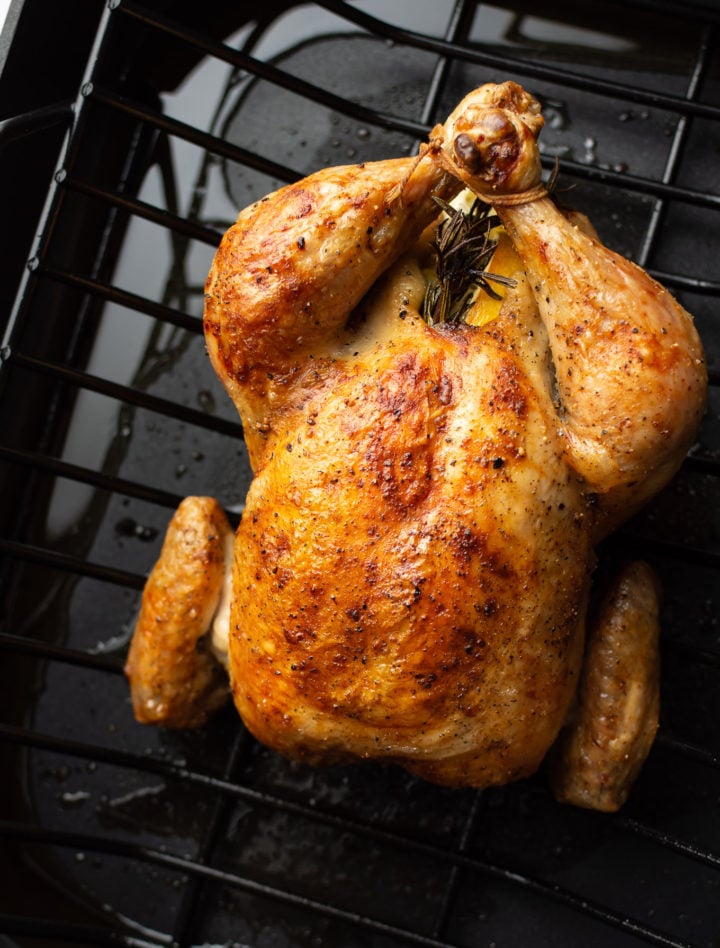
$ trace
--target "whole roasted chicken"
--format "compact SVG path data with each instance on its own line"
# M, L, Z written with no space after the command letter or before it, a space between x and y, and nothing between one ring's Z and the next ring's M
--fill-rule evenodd
M545 757L557 798L608 811L621 805L652 743L658 720L658 582L647 564L624 564L594 610L588 610L596 544L669 481L688 449L703 411L707 380L702 349L690 315L641 269L602 246L586 219L560 212L544 188L536 139L543 123L538 101L512 82L473 90L414 157L325 169L244 209L222 241L206 284L205 333L211 361L241 415L254 477L236 535L211 498L188 498L178 510L145 591L127 665L137 720L180 727L200 724L227 699L227 665L235 706L256 738L289 757L318 764L370 758L396 762L432 782L483 787L533 774Z

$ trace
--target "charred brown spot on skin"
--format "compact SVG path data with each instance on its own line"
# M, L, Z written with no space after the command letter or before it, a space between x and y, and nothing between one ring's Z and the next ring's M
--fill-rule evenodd
M517 157L520 147L517 130L513 124L503 112L498 110L489 112L484 116L482 124L488 143L488 148L493 166L498 165L501 170L505 170L508 161Z
M493 381L492 388L492 398L489 405L490 410L509 410L520 420L527 415L528 404L526 391L522 384L522 378L516 364L509 360L503 360Z
M429 373L428 368L415 352L406 352L401 354L383 380L382 384L378 387L378 403L385 415L417 413L425 400L425 387Z
M398 515L403 514L410 507L420 504L427 496L431 487L429 469L433 452L419 448L414 451L406 451L398 458L389 457L385 451L378 450L373 444L364 457L370 468L376 472L375 479L388 509Z
M460 133L454 140L453 147L455 155L459 162L472 173L476 173L480 171L483 163L481 154L471 136L465 133Z
M457 631L461 642L462 652L470 658L473 663L485 657L487 644L484 638L478 634L477 630L472 628L463 628ZM481 608L477 603L476 610Z
M296 186L288 190L288 196L294 200L295 206L295 219L301 219L307 217L312 213L315 207L315 203L312 193L302 186Z
M517 162L521 149L517 130L501 109L489 110L482 118L479 131L474 138L466 132L458 133L453 142L453 150L456 160L471 174L483 174L499 183L506 178Z
M430 397L437 398L428 366L421 363L414 352L404 354L374 384L364 386L364 396L353 415L343 419L344 430L358 438L358 447L362 446L359 473L366 481L379 489L389 509L399 513L423 500L431 487L431 470L435 446L433 434L437 428L437 420L432 417ZM451 394L446 383L438 393L448 399Z
M463 359L468 358L475 350L471 348L471 341L474 337L476 329L463 323L444 323L432 326L432 333L441 336L443 336L451 342L454 355Z
M474 563L479 564L486 575L491 575L506 579L513 575L513 570L506 558L500 553L490 548L490 539L487 533L473 530L469 527L457 529L447 537L448 547L460 562L466 565Z
M520 149L517 140L513 138L503 140L490 146L488 150L490 154L490 163L498 179L505 178L509 173L517 161Z
M298 627L284 628L283 631L284 636L288 644L295 646L311 641L316 637L314 633L307 629L297 626Z
M286 534L269 530L263 530L260 537L260 552L264 566L268 573L277 577L281 568L281 563L290 550L290 543ZM289 571L283 568L282 572L286 582L290 577Z
M486 534L482 534L474 533L470 528L466 528L457 532L451 536L450 543L451 547L458 557L468 563L472 560L474 556L478 555L483 559L487 559L488 547L488 538Z

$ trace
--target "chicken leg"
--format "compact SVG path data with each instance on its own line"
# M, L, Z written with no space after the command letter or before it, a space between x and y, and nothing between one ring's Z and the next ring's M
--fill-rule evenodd
M602 531L607 532L641 506L673 476L689 447L704 410L707 380L703 350L692 319L680 304L642 269L601 244L587 229L570 222L541 190L539 156L529 129L537 129L537 115L519 110L516 96L508 95L503 108L486 108L487 86L471 94L435 133L433 145L443 164L484 200L492 202L522 262L548 335L559 399L559 419L568 459L578 473L602 496Z

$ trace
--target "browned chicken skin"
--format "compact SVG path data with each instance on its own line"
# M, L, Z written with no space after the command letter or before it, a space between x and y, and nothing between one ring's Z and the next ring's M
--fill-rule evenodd
M228 665L235 703L246 725L260 740L288 756L313 762L368 758L392 760L437 783L480 786L501 783L535 772L567 720L557 770L568 784L598 700L590 684L575 703L583 658L586 605L596 543L662 486L680 465L702 415L706 378L701 346L689 315L654 281L568 220L542 191L536 137L542 125L539 104L514 83L482 87L467 96L418 157L329 169L275 192L242 212L218 250L207 284L205 326L210 359L240 411L255 477L235 540ZM427 226L439 216L435 197L450 200L463 186L494 205L513 246L504 239L504 274L514 279L495 318L483 325L481 301L461 325L429 325L422 317ZM599 809L622 798L636 770L608 765L617 786L561 795ZM657 636L641 650L625 644L629 631L602 639L622 669L641 659L649 668L657 665ZM647 614L648 585L631 574L617 610L634 622L626 603L638 595ZM644 726L629 755L644 759L658 714L650 700ZM612 721L623 722L622 697L615 697ZM606 766L593 758L584 768Z
M223 511L213 498L189 497L182 502L169 525L160 558L145 586L139 619L136 626L125 670L132 684L133 710L138 721L182 728L199 726L228 700L228 691L226 679L209 647L207 633L220 602L225 575L230 565L226 554L233 535Z
M553 754L551 780L555 794L562 801L612 812L621 806L654 740L659 716L659 591L657 579L647 564L635 561L622 569L607 592L598 614L590 624L586 654L576 710L570 715Z

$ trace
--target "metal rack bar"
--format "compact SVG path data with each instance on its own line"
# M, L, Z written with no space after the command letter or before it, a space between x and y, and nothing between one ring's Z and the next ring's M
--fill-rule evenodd
M117 750L51 736L8 725L0 725L0 740L80 757L99 763L111 764L199 785L255 805L282 811L384 844L420 855L516 885L625 932L639 935L654 944L680 947L687 944L668 937L652 928L553 884L549 884L511 868L480 860L476 857L399 834L370 823L361 823L291 801L283 800L224 779L188 769L185 765ZM663 846L668 846L671 836L644 829L643 833L649 840ZM673 846L675 853L696 860L699 853L682 844ZM95 837L87 837L87 843L70 843L81 848L105 850ZM206 867L195 864L194 860L182 860L186 869L204 876ZM13 825L0 822L0 834L13 838ZM234 880L243 888L243 877L221 873L226 881ZM37 838L54 831L30 828ZM219 870L209 868L208 877L215 877ZM266 894L279 891L268 888ZM138 847L138 856L144 847Z
M73 104L71 100L65 100L57 103L4 119L0 121L0 150L11 142L58 125L69 125L73 117Z
M560 171L569 173L580 179L611 185L626 191L647 196L666 199L715 210L720 209L720 195L703 192L682 186L678 186L624 172L603 169L561 157L559 161ZM546 163L550 163L549 158Z
M713 35L713 30L709 25L703 29L695 61L688 85L686 95L687 101L697 101L702 81L708 68ZM687 141L690 120L687 115L681 115L675 130L661 178L662 183L668 185L673 183L680 165L681 157ZM665 214L666 208L664 200L658 200L655 204L636 261L642 267L646 267L658 238L660 226Z
M357 821L243 786L235 777L244 750L245 732L239 728L220 777L188 769L182 763L156 759L1 725L0 741L167 777L216 794L213 813L194 859L100 836L18 824L0 825L7 838L48 846L79 847L169 868L192 880L175 919L174 932L149 941L103 929L93 942L90 928L62 929L68 937L83 943L135 945L139 948L190 943L194 914L203 885L218 882L389 938L412 944L450 948L443 938L451 918L460 873L488 876L530 892L623 933L653 944L680 947L687 943L624 914L506 866L486 863L470 854L470 845L482 798L478 793L460 839L452 850L403 835L369 821ZM239 799L273 812L284 812L451 867L435 929L425 935L288 891L213 866L213 854L231 805ZM660 182L563 160L562 171L664 201L678 201L712 210L720 209L720 197L672 184L687 126L694 115L717 121L720 109L695 100L707 53L699 56L687 100L489 54L458 42L460 34L450 31L443 41L387 25L338 0L324 0L320 5L379 35L445 56L435 75L422 123L415 123L362 107L153 13L134 2L111 0L113 10L208 54L349 116L408 134L424 134L432 120L432 102L445 80L444 72L451 58L499 66L600 94L670 110L681 116L675 145ZM13 351L4 354L4 362L18 370L43 373L57 380L236 438L242 436L241 426L75 370ZM285 181L300 177L293 171L102 88L86 86L84 100L131 115L158 130ZM180 496L26 451L0 445L0 460L168 507L177 505ZM38 252L38 265L29 280L52 280L198 334L200 319L112 286L103 280L45 266ZM213 229L150 205L130 195L114 194L64 172L53 187L71 190L205 244L213 245L220 237ZM25 544L0 540L0 550L15 558L140 590L145 578ZM103 657L2 632L0 649L45 661L65 662L99 672L122 673L118 664ZM612 818L613 829L641 837L655 846L713 870L720 868L720 855L630 818ZM720 765L719 754L662 731L657 742L670 753L715 769ZM652 540L659 555L720 570L720 554L690 546ZM667 285L712 296L720 296L720 282L688 275L654 272ZM48 933L48 922L0 917L0 929L39 937ZM715 458L693 456L686 461L686 470L718 476L720 464ZM718 668L718 655L684 643L676 643L694 659ZM649 257L657 232L657 224L650 223L642 255ZM629 537L629 543L645 544L645 539ZM465 16L473 4L462 5Z
M659 732L656 738L658 745L671 750L677 754L689 758L709 767L720 768L720 751L713 751L672 735L665 730Z
M108 475L43 454L31 451L0 445L0 460L18 464L58 477L62 477L93 486L99 490L120 494L147 502L174 509L182 500L183 496L154 487L137 483L114 475Z
M323 88L290 75L269 63L251 56L243 51L211 40L196 31L185 28L178 22L150 11L136 3L125 0L119 8L121 12L137 19L144 24L176 38L214 58L225 62L259 79L265 80L343 114L362 120L382 128L405 132L410 135L416 135L424 131L421 124L397 116L391 116L363 106L360 102L350 101Z
M96 297L153 317L165 323L171 324L198 335L202 334L202 319L174 308L92 278L83 276L44 265L38 265L38 275L91 294Z
M720 296L720 281L708 280L704 278L678 274L649 267L648 272L657 280L668 287L676 289L696 292L713 297Z
M460 882L460 867L452 864L450 878L443 894L443 899L433 932L436 937L441 937L442 933L446 931L452 918L452 912L455 903ZM468 855L475 828L478 822L480 813L484 806L485 797L482 791L476 791L475 796L456 848L457 852L461 855Z
M313 915L348 923L372 932L426 948L454 948L452 944L351 911L262 883L236 873L202 864L186 856L171 853L154 847L86 834L41 828L30 825L7 824L0 820L0 833L10 839L42 845L66 847L144 862L205 880L229 885L264 898L309 912ZM678 948L687 948L681 943L664 940L655 943Z
M170 117L159 111L108 90L95 86L88 93L94 101L146 123L157 129L197 146L215 155L239 163L282 181L290 182L298 180L303 176L300 172L280 164L248 150L232 144L216 136L198 129L194 126Z
M145 582L145 576L112 567L90 562L81 558L28 543L23 543L0 537L0 553L4 553L17 559L75 574L102 580L113 584L141 590Z
M686 858L692 859L714 870L720 869L720 855L708 851L697 846L678 839L665 832L659 831L639 821L619 816L615 818L615 822L625 830L639 836L665 848L670 849Z
M202 877L193 875L189 879L182 901L175 920L173 943L182 948L192 948L192 934L196 924L197 910L205 882ZM218 795L213 802L213 811L196 857L196 862L210 867L215 849L222 836L232 810L233 799L226 795ZM227 758L222 779L232 783L236 782L234 778L239 772L243 760L248 751L250 740L248 732L240 727L236 734Z
M693 546L660 538L653 537L652 542L653 548L657 555L668 558L669 560L682 562L716 570L720 570L720 552ZM635 533L628 527L623 527L621 531L623 544L627 552L638 551L647 547L647 538Z
M130 196L122 194L112 193L89 182L70 176L61 177L60 182L63 187L121 209L135 216L161 226L172 232L201 242L213 247L217 246L222 236L222 231L205 226L186 217L179 216Z
M31 656L43 661L50 660L58 661L80 667L86 667L102 672L117 674L122 674L122 667L115 662L100 654L87 652L56 645L22 636L4 632L0 632L0 649L10 652Z
M18 367L47 375L59 381L64 381L135 406L239 439L243 438L242 425L238 422L232 421L162 398L83 372L53 363L12 352L7 358L7 362Z
M691 102L681 97L654 91L569 71L553 66L546 66L506 55L494 54L472 47L455 44L410 30L396 27L340 0L316 0L318 5L376 35L383 36L392 41L450 56L458 60L507 69L510 65L518 74L621 100L668 110L681 114L696 115L714 119L720 119L720 107L698 102Z
M192 126L169 117L160 112L105 90L94 88L91 95L99 102L149 124L158 129L204 148L211 153L240 163L286 182L298 181L303 177L301 172L270 161L206 132L197 130ZM716 209L720 208L720 195L700 191L690 188L677 186L622 172L598 168L562 157L559 161L560 169L582 179L610 184L634 193L677 200L692 205ZM430 126L417 123L414 130L415 134L425 136L430 130ZM544 163L549 167L555 164L554 159L546 158ZM712 118L720 118L719 108Z

